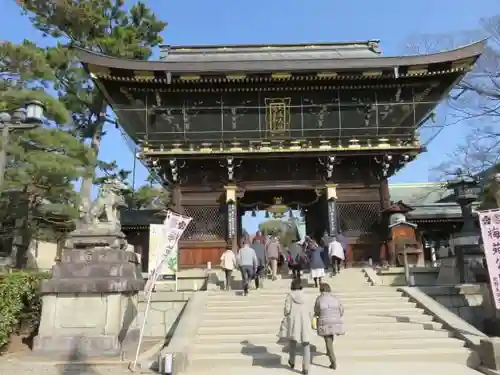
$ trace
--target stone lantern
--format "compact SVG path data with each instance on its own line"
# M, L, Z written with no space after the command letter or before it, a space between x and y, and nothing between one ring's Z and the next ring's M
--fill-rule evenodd
M462 213L463 221L463 225L460 232L454 236L453 243L456 257L460 283L473 280L466 280L466 258L475 258L482 257L483 252L480 246L480 235L475 226L475 222L472 211L472 203L477 200L481 191L478 180L476 178L464 175L460 168L457 172L457 178L447 182L447 188L452 189L454 193L455 200L460 206Z

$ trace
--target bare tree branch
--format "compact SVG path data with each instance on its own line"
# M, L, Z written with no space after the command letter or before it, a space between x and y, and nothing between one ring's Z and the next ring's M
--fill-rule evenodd
M470 127L470 131L460 143L456 150L448 156L447 160L435 168L436 172L440 173L442 177L453 175L459 167L468 174L474 175L495 166L500 162L500 128L497 123L500 119L500 15L496 15L480 21L480 27L476 30L468 30L453 34L435 34L417 35L408 39L404 49L410 54L426 54L439 52L456 48L484 38L489 36L489 42L482 57L478 61L474 70L467 74L464 78L450 93L440 110L445 112L446 122L440 123L442 127L453 126L459 124L465 124Z

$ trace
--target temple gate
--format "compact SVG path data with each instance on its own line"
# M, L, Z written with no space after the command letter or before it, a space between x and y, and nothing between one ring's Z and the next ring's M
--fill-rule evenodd
M241 231L240 215L246 210L267 209L278 198L291 208L301 210L306 216L308 234L318 237L326 230L332 233L343 232L350 240L349 260L356 261L386 259L387 226L380 213L390 205L387 179L426 149L419 142L419 128L432 118L432 112L443 96L473 65L485 46L482 42L440 54L417 56L381 57L377 40L364 42L306 45L166 46L160 61L148 62L112 58L84 50L78 51L79 57L112 106L124 130L141 148L139 156L172 191L174 209L194 218L180 243L180 265L186 267L198 267L207 263L218 264L220 255L228 243L236 249Z

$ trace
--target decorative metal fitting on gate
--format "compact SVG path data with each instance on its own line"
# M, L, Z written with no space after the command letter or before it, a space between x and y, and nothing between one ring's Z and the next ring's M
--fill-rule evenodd
M225 167L227 171L227 174L228 182L234 182L234 179L235 169L241 166L242 162L243 161L236 162L234 157L229 155L226 159L226 164L220 163L220 166L224 168Z
M179 171L176 159L170 159L169 161L170 171L172 179L172 182L177 183L179 180Z
M406 164L410 161L411 161L411 159L410 155L406 154L405 154L403 155L402 155L398 162L400 166L404 166Z
M89 263L92 259L92 252L86 252L84 256L85 262Z
M388 176L389 170L391 167L393 156L389 154L385 154L381 159L376 158L378 157L374 157L374 161L381 166L381 173L384 178Z
M164 178L167 182L169 184L177 184L182 182L180 174L180 170L186 166L186 161L183 161L181 165L176 157L171 159L170 158L168 163L169 169L169 176L168 178L167 173L164 174Z
M330 155L330 156L318 158L319 163L323 166L324 166L326 174L326 181L330 180L333 176L334 167L339 164L340 164L340 160L337 160L336 156L334 155Z

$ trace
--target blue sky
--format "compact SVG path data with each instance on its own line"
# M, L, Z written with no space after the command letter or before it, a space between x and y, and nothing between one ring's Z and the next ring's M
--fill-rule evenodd
M328 0L256 0L245 2L234 0L179 0L175 1L157 0L145 0L147 4L169 25L164 33L165 44L231 44L254 43L287 43L345 41L380 39L383 55L396 55L404 52L405 40L409 37L424 33L454 33L466 29L479 28L479 19L498 13L498 0L477 0L473 2L452 0L422 0L415 2L396 0L346 0L342 1ZM466 127L458 125L446 129L432 142L427 153L421 155L390 181L397 182L414 182L427 181L434 176L428 171L435 166L463 140ZM31 26L27 18L22 16L14 0L3 0L0 15L0 40L21 41L24 37L42 44L51 43ZM100 158L107 161L116 160L122 168L132 170L134 156L119 132L110 126L104 139ZM142 183L148 174L142 166L136 172L136 184Z

